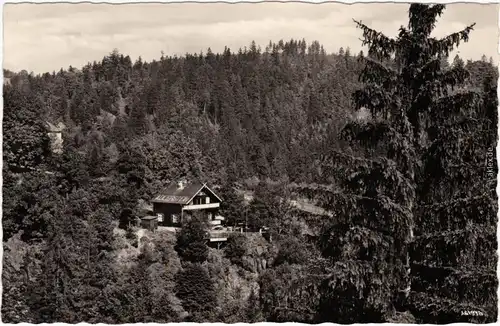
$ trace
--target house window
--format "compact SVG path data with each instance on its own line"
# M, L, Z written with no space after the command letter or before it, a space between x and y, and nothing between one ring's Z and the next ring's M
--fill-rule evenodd
M179 216L176 214L172 214L172 223L175 223L173 224L179 223Z
M199 205L202 204L202 198L200 197L195 197L193 201L194 206L195 205Z
M160 223L164 221L164 214L160 213L157 214L158 222L160 222Z
M205 203L208 204L210 203L210 197L207 196L205 199Z

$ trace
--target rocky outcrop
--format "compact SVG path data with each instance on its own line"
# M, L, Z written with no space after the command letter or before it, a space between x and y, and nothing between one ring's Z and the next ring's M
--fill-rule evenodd
M62 133L66 128L67 127L63 124L65 123L60 122L56 125L53 124L49 122L46 122L48 135L50 139L51 145L51 150L54 152L52 153L61 154L63 150L63 142Z

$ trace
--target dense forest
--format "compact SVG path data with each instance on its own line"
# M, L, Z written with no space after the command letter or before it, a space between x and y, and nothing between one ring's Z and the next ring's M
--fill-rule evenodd
M116 51L79 69L73 67L39 75L4 70L3 153L3 283L2 320L7 323L78 322L100 323L171 322L388 322L444 323L465 321L490 322L497 320L496 217L497 67L486 56L476 61L448 57L453 48L474 35L472 26L439 40L429 36L445 6L410 5L408 27L402 28L396 39L390 39L358 22L368 52L351 53L348 46L328 55L319 43L294 40L269 43L263 50L253 42L246 48L173 57L163 55L149 63ZM167 184L180 179L203 181L213 186L223 199L222 215L233 222L245 220L270 229L272 242L258 235L236 234L223 249L208 248L204 238L205 222L195 218L176 236L146 231L133 226L147 202ZM64 125L62 152L53 152L47 125ZM297 199L323 208L322 212L304 211L289 203ZM243 192L252 192L251 202L244 199Z

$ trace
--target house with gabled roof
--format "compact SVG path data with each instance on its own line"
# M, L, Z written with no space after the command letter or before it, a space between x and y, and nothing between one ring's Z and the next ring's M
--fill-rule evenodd
M206 184L197 182L193 183L188 183L184 181L171 184L155 197L151 202L153 206L153 211L157 219L158 225L163 226L181 227L183 222L191 216L194 212L205 215L210 224L215 225L221 224L223 218L218 216L221 200L214 191L209 188Z

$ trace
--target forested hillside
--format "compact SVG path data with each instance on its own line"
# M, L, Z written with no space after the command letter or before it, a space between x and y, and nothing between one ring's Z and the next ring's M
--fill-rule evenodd
M487 256L497 245L490 231L496 228L496 198L484 162L488 151L496 147L498 69L487 59L463 62L458 56L448 61L448 49L469 35L454 36L439 50L418 47L419 58L393 51L394 43L374 41L367 26L361 25L370 57L341 48L336 54L326 54L319 42L279 41L261 49L253 42L248 48L171 57L164 56L150 63L114 51L100 61L37 76L24 72L4 71L3 156L3 239L4 243L2 321L7 322L94 322L115 323L152 322L353 322L414 321L427 323L460 321L460 308L484 312L482 322L496 320L496 256ZM208 248L203 239L203 225L194 220L176 238L166 233L141 231L128 225L142 215L141 208L163 187L182 178L212 184L223 199L222 213L231 222L247 219L270 228L272 243L257 235L232 236L223 250ZM62 154L51 152L47 123L53 124L64 123ZM289 204L298 197L324 207L331 215L311 214ZM412 107L409 123L396 113L400 107ZM447 299L436 299L432 281L442 287ZM445 257L444 246L453 246L453 253L437 263L435 252ZM428 7L413 6L413 15L428 15ZM247 205L240 191L253 191L253 198ZM483 294L473 292L478 282L488 285ZM412 289L400 303L401 288ZM410 225L415 241L412 247L408 244ZM430 37L413 25L411 32ZM416 95L421 86L427 97ZM428 276L439 271L441 280ZM391 68L396 75L384 74Z

